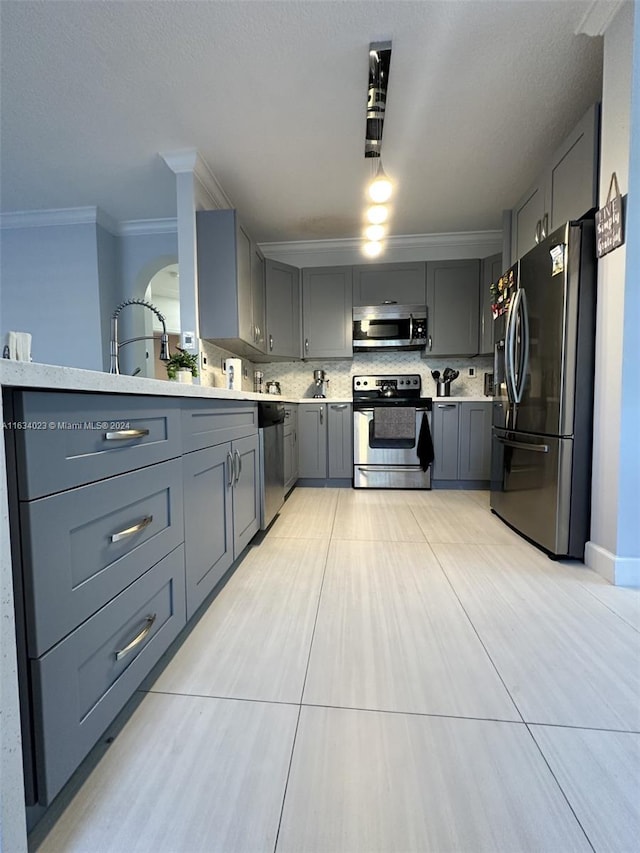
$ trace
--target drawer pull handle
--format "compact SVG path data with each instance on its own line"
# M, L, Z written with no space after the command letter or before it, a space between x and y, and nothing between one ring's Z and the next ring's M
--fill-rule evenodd
M144 518L134 525L117 533L111 535L111 542L113 543L117 542L142 530L152 523L154 516L150 515Z
M331 407L334 410L343 410L347 408L348 404L340 404L338 405L332 404Z
M115 657L116 661L120 661L142 643L148 635L156 619L157 614L155 614L146 617L145 625L138 635L127 645L123 648L115 653Z
M109 441L118 440L127 440L141 438L149 435L149 429L123 429L125 430L110 431L105 433L105 440Z
M456 404L452 403L450 404L439 404L436 406L440 409L456 408Z

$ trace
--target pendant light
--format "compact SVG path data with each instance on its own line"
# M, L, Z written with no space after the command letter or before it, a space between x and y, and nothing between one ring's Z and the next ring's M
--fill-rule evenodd
M378 161L377 169L373 179L368 188L368 193L372 201L378 204L388 201L392 193L392 184L385 172L383 168L381 158Z

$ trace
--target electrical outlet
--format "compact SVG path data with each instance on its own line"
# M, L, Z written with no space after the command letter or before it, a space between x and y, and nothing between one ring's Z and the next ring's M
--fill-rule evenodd
M476 369L475 367L471 367L468 369L468 373L469 377L475 377L476 373Z

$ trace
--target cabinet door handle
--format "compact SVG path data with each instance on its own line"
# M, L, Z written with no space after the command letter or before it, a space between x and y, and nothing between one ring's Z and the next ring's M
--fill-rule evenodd
M535 241L536 245L540 243L541 239L542 224L540 219L536 224L535 233Z
M234 464L235 480L235 485L239 481L242 470L242 459L240 454L238 450L234 451L235 462L237 462L237 465Z
M320 425L323 425L324 419L324 414L323 407L320 407L319 414L319 421Z
M272 335L269 335L269 347L270 351L273 351L273 348L274 340Z
M333 404L332 403L331 408L335 410L343 410L347 408L348 404Z
M142 530L152 523L154 517L150 515L145 517L132 526L117 533L111 535L111 542L113 543L117 542Z
M142 643L149 633L157 617L155 613L146 617L145 625L138 635L127 645L123 648L115 653L115 657L116 661L119 661L133 651L136 647Z
M306 337L304 346L305 348L305 352L308 353L309 351L309 339L307 338Z
M235 470L233 454L229 450L227 453L228 470L229 470L227 483L228 487L232 486L234 482Z
M431 352L432 348L432 335L429 335L428 338L428 348Z
M105 433L104 439L108 441L119 440L127 440L139 438L149 435L149 429L122 429L124 430L109 431Z
M548 233L549 221L549 217L548 213L545 213L542 221L541 230L541 238L544 239L547 237Z

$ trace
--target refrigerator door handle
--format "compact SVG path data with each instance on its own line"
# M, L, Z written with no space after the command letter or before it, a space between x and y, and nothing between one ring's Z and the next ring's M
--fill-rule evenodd
M520 337L519 343L517 384L516 388L515 403L520 404L524 395L529 364L529 327L528 310L525 289L519 290L518 312L518 322Z
M541 445L514 441L497 436L495 435L496 441L504 445L518 449L535 452L544 453L549 453L549 446L545 444L539 444Z
M504 358L505 368L505 377L507 389L507 395L510 403L516 402L516 397L517 393L514 370L515 346L515 323L521 291L518 289L512 297L510 302L507 316L505 338L505 354Z

